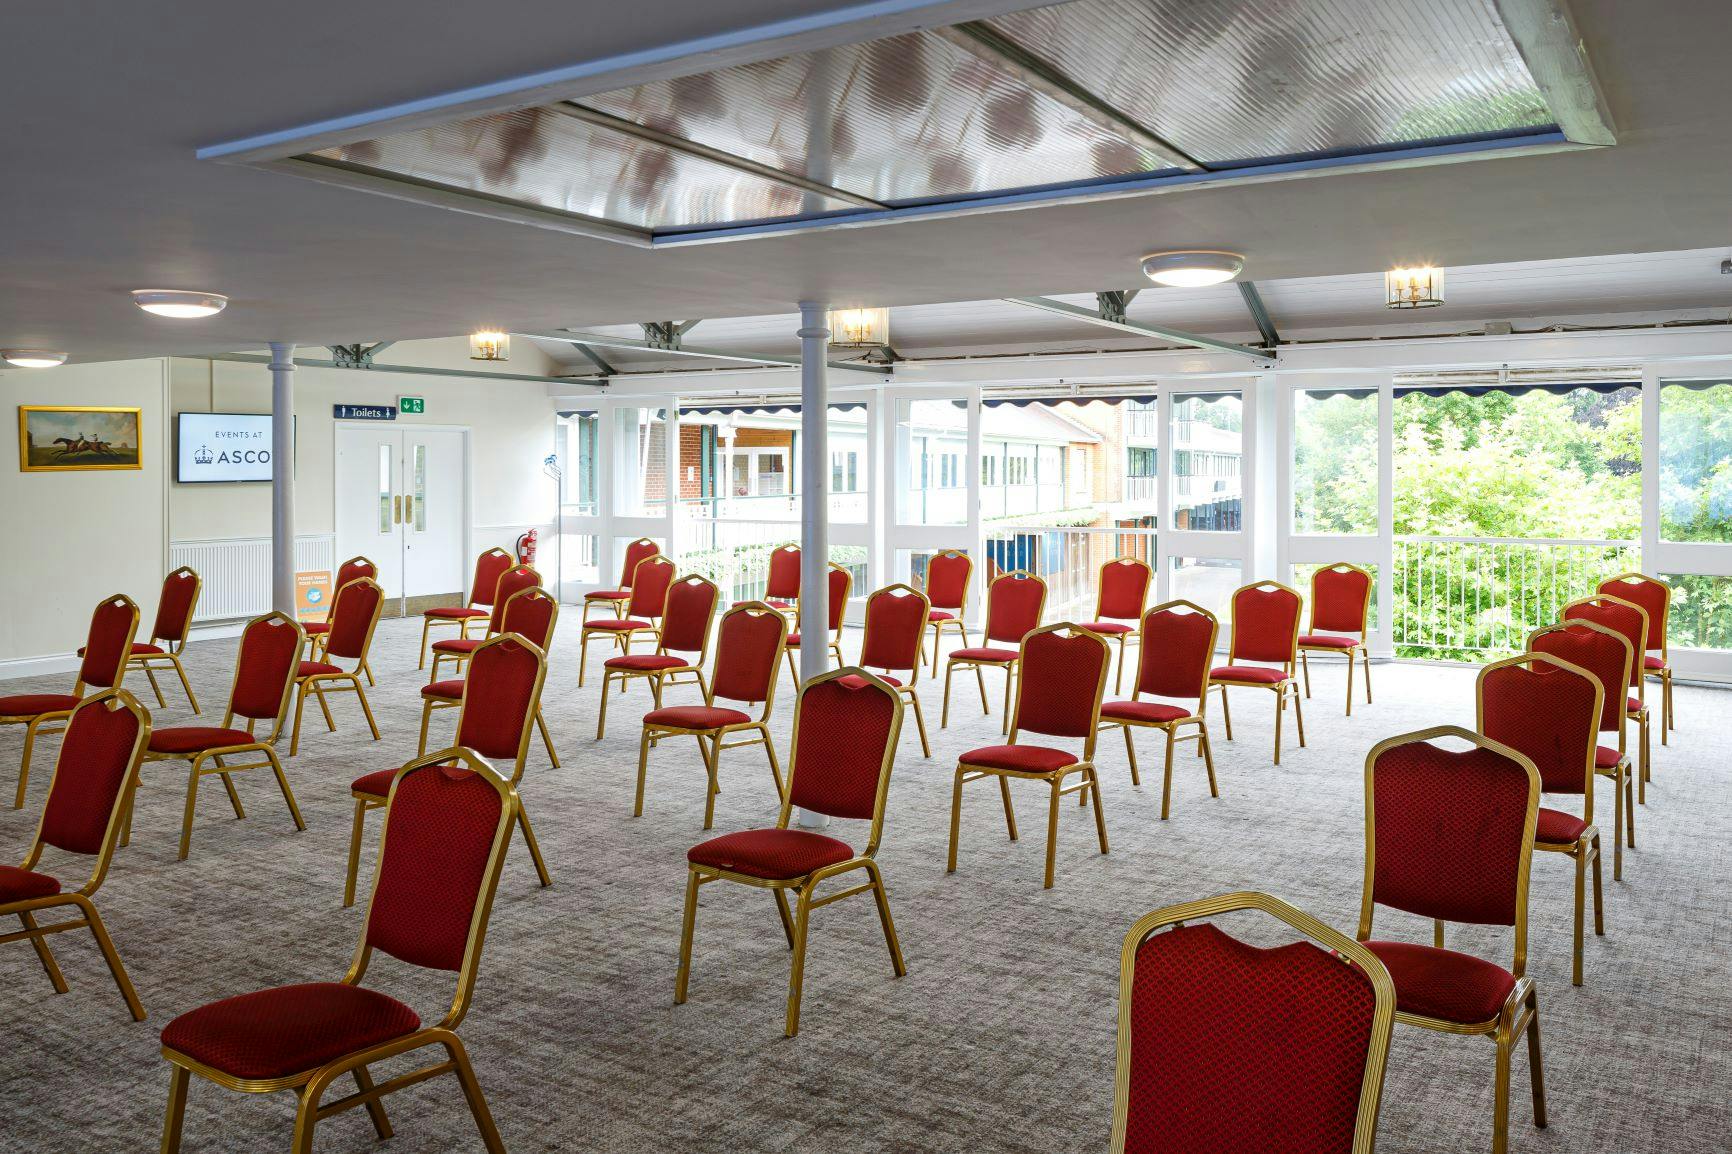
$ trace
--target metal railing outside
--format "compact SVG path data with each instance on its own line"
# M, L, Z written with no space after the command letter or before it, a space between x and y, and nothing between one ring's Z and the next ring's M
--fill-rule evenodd
M1156 561L1156 529L1117 527L1006 527L991 527L986 530L987 579L1013 569L1025 569L1045 579L1049 585L1044 620L1092 621L1097 601L1099 566L1118 556L1132 556L1154 565Z

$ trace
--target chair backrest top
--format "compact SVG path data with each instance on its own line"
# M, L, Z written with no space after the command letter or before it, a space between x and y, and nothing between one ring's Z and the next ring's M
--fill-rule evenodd
M479 555L475 565L470 601L473 606L490 608L494 603L499 578L517 563L512 553L498 547L492 547Z
M494 762L513 762L512 781L521 775L546 668L544 651L518 634L506 633L495 635L476 648L468 665L455 741Z
M792 806L838 818L874 820L869 852L876 847L903 707L894 688L858 667L846 667L813 677L802 687L797 700L787 802L782 810L784 827Z
M1623 688L1627 684L1634 655L1628 637L1595 621L1575 620L1537 629L1528 638L1528 650L1558 657L1587 671L1601 684L1603 691L1602 709L1599 728L1603 732L1623 729L1626 700Z
M1343 562L1318 568L1311 577L1311 631L1316 632L1349 633L1364 634L1368 626L1369 605L1374 583L1370 572L1359 566Z
M345 561L339 566L336 581L336 585L339 589L351 581L364 576L377 581L378 573L376 564L364 555L358 555Z
M1099 619L1138 620L1142 614L1152 577L1152 571L1148 563L1133 557L1121 556L1106 562L1100 567L1096 614Z
M233 716L256 720L281 720L287 708L306 638L300 625L282 613L274 611L252 619L244 628L240 641L230 702L230 712Z
M101 689L119 687L139 623L139 609L131 599L123 594L116 594L102 600L94 610L80 667L79 680L86 687Z
M1136 690L1140 693L1161 697L1198 700L1200 710L1205 699L1209 674L1213 664L1218 621L1211 612L1188 600L1174 600L1153 607L1143 616Z
M711 681L712 697L748 703L770 702L775 692L777 668L785 643L787 628L786 617L764 603L752 601L734 604L721 618L717 640L717 650Z
M1302 604L1302 596L1290 587L1274 581L1259 581L1242 586L1234 592L1231 600L1233 613L1230 660L1289 663L1295 660Z
M932 608L956 612L965 608L973 562L969 554L956 550L941 550L928 560L925 579L925 592Z
M666 597L660 647L663 652L695 654L693 664L701 664L703 656L707 652L716 610L720 597L719 588L712 582L698 574L686 574L673 583Z
M517 591L505 601L500 632L518 634L545 653L549 647L558 617L559 605L557 598L537 584Z
M801 567L802 557L800 545L789 543L775 547L771 552L768 560L765 597L792 601L799 596L801 585Z
M150 717L132 695L122 688L87 696L70 714L37 833L37 845L50 845L67 852L93 856L111 851L116 819L124 802L125 786L141 760L151 732ZM101 881L100 872L93 880L92 888Z
M1527 756L1536 765L1544 792L1588 795L1587 820L1592 821L1592 777L1605 689L1590 671L1550 654L1535 651L1483 666L1476 681L1477 727L1482 734Z
M988 585L985 633L987 643L995 641L1018 645L1026 635L1039 627L1048 587L1043 579L1025 570L1015 570L1000 574Z
M1010 725L1013 745L1022 733L1085 738L1085 750L1092 751L1110 662L1108 645L1100 636L1067 621L1035 630L1022 639L1015 714Z
M866 601L860 665L892 672L905 671L919 672L922 637L927 624L930 606L926 595L908 585L896 583L874 591Z
M1395 990L1385 967L1363 946L1287 904L1264 894L1238 893L1158 910L1137 921L1122 947L1115 1105L1111 1150L1116 1154L1196 1154L1201 1151L1233 1151L1239 1154L1371 1154L1382 1086L1395 1009ZM1238 940L1205 919L1246 909L1263 911L1309 938L1265 949Z
M533 567L526 564L516 564L501 573L495 585L488 625L488 633L496 633L502 631L506 603L516 594L524 589L541 585L541 577Z
M629 589L637 565L646 558L659 554L661 550L658 543L646 537L631 542L625 547L622 567L621 586Z
M1633 572L1618 575L1600 582L1597 588L1598 593L1615 597L1639 606L1647 613L1648 630L1643 649L1666 652L1669 614L1673 591L1669 583L1659 578Z
M377 582L368 577L361 577L339 587L333 599L325 650L328 655L361 661L365 659L383 606L384 592Z
M202 586L202 580L193 568L182 566L165 576L152 631L152 639L179 644L187 640L196 605Z
M1628 683L1630 687L1639 689L1644 685L1645 673L1643 662L1644 648L1649 631L1649 623L1646 611L1640 605L1609 595L1602 594L1573 601L1563 607L1560 616L1563 621L1586 621L1598 623L1619 633L1630 642L1632 659Z
M633 572L630 597L628 603L628 616L635 618L658 619L664 614L668 592L676 576L676 567L673 561L660 553L645 557Z

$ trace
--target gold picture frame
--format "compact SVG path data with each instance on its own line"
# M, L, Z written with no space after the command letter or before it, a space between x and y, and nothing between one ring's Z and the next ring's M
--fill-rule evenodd
M22 472L47 471L132 470L142 469L141 408L134 407L90 406L18 406L20 468Z

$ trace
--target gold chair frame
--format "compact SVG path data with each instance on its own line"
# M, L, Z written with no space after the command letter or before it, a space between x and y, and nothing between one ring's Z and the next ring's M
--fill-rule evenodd
M314 632L308 631L308 642L309 660L323 660L327 632ZM378 565L368 557L358 554L340 563L337 570L340 575L343 570L358 563L364 563L371 572L362 575L377 582ZM363 662L359 669L365 676L369 686L376 686L376 680L368 663Z
M454 625L458 627L459 638L468 638L470 634L470 623L474 621L486 622L489 615L485 614L479 617L449 618L429 617L423 612L423 628L418 669L425 668L430 632L435 626L442 627ZM516 558L512 553L499 547L495 546L483 551L477 558L472 574L480 569L482 558L489 556L504 556L510 560L507 570L515 566ZM465 607L473 609L479 608L475 600L476 590L472 588ZM487 606L491 610L491 600Z
M970 647L966 622L967 603L972 583L973 558L962 550L944 549L936 552L933 558L961 558L968 566L964 579L961 604L957 607L953 618L940 620L928 619L928 628L932 630L933 651L931 663L931 677L937 677L943 635L945 631L953 629L959 633L964 647ZM924 651L924 634L922 640L922 651ZM929 614L930 610L930 596L928 596Z
M992 777L998 780L1009 840L1019 840L1009 785L1011 779L1045 782L1050 788L1050 798L1043 888L1051 889L1054 885L1058 820L1062 796L1078 793L1080 805L1086 805L1092 792L1097 836L1102 856L1110 852L1094 756L1111 654L1103 637L1070 621L1034 629L1024 638L1018 654L1025 653L1030 638L1043 634L1065 631L1090 638L1099 645L1100 668L1092 715L1084 739L1083 753L1075 762L1053 770L1017 770L975 765L959 759L954 776L946 873L956 871L963 785ZM1019 693L1010 723L1008 744L1016 746L1022 705ZM1082 778L1076 785L1065 786L1065 779L1075 773Z
M1638 771L1636 775L1637 803L1645 805L1645 788L1651 776L1651 738L1650 715L1645 699L1645 687L1648 679L1640 667L1646 652L1631 644L1630 676L1622 692L1626 705L1623 712L1626 723L1634 721L1638 728ZM1560 610L1560 621L1584 620L1569 618L1570 610L1582 606L1596 606L1603 603L1633 610L1641 617L1644 643L1649 634L1650 624L1646 610L1639 605L1608 594L1596 594L1567 602ZM1641 707L1635 710L1628 709L1627 702L1632 692Z
M154 663L163 663L173 669L180 680L195 716L201 711L180 658L189 637L192 622L202 590L202 577L189 566L181 566L167 575L166 580L181 574L190 575L194 582L193 593L178 637L156 637L153 630L152 642L162 641L164 652L128 655L126 663L137 667L146 675L161 709L166 709L166 700L154 675Z
M632 548L646 544L652 546L654 551L639 560L639 563L651 556L662 555L659 543L647 537L642 537L628 543L622 554L622 575L619 587L608 592L625 592L628 596L622 599L614 598L600 598L595 595L601 591L593 591L585 594L580 616L580 624L589 620L591 606L607 606L617 610L621 605L628 604L632 578L636 568L635 564L630 572L624 571L623 566L624 555Z
M946 660L943 700L941 715L941 729L948 727L948 713L952 675L958 665L970 666L976 674L984 714L990 716L982 669L987 668L1003 669L1005 676L1003 732L1011 731L1010 719L1012 699L1020 665L1020 641L1017 659L993 661L957 657L954 652ZM1018 569L1002 573L989 583L987 591L987 618L982 624L983 648L989 648L993 639L986 632L990 628L992 592L1001 582L1026 580L1036 582L1040 589L1034 629L1029 632L1039 632L1049 588L1043 578L1027 570Z
M930 602L924 593L910 585L898 582L876 590L867 597L865 609L862 645L862 667L866 667L864 660L866 640L870 633L872 603L882 596L915 596L923 605L921 624L916 636L923 642L926 630L931 623L926 615L930 610ZM924 757L929 759L932 755L917 689L918 674L925 663L922 651L917 647L914 663L909 672L909 682L900 686L892 686L899 697L912 706ZM886 667L884 672L895 672Z
M1375 585L1375 579L1368 569L1349 562L1339 562L1318 567L1311 575L1312 594L1309 605L1312 622L1306 634L1317 634L1315 622L1317 600L1315 590L1318 575L1326 571L1350 571L1359 573L1367 580L1360 610L1361 627L1357 634L1359 643L1354 649L1342 650L1336 647L1296 644L1303 672L1304 696L1309 698L1311 694L1308 658L1310 651L1322 654L1345 655L1347 668L1346 705L1345 716L1352 716L1354 667L1356 658L1362 663L1367 705L1373 704L1369 639L1370 604ZM1346 633L1351 631L1329 631Z
M852 594L852 574L843 566L831 563L826 572L841 572L845 578L842 594L842 611L838 614L836 627L832 632L824 622L824 631L831 634L826 647L834 655L838 668L846 663L842 648L843 633L846 627L846 605ZM796 687L802 684L797 658L798 647L792 644L792 632L785 640L783 651L789 673ZM804 630L802 601L797 604L794 616L797 629Z
M389 1139L394 1132L383 1103L384 1096L450 1072L457 1076L485 1148L494 1154L506 1151L464 1046L455 1030L468 1012L490 916L519 799L514 789L483 759L466 748L453 748L407 763L393 779L392 796L406 774L459 761L501 794L500 814L476 903L450 1009L437 1025L346 1054L319 1067L272 1079L237 1079L163 1045L161 1054L171 1065L172 1073L162 1144L163 1154L179 1151L190 1076L195 1073L227 1089L252 1095L294 1089L298 1100L292 1149L298 1154L311 1154L316 1123L358 1106L366 1107L379 1139ZM374 1084L369 1066L430 1046L443 1047L446 1060ZM342 984L359 985L373 955L368 928L371 918L364 918L357 950ZM358 1091L325 1105L320 1103L330 1085L345 1076L352 1077ZM389 827L381 835L380 863ZM376 897L379 869L376 865L374 891Z
M1638 580L1663 587L1666 594L1665 621L1655 630L1650 620L1652 632L1645 637L1645 643L1658 633L1660 670L1648 670L1645 661L1649 646L1645 648L1639 660L1644 661L1644 680L1660 680L1662 693L1662 715L1660 728L1661 744L1668 745L1668 731L1676 729L1672 692L1673 676L1669 658L1669 627L1674 590L1671 584L1661 578L1638 572L1625 572L1601 581L1596 591L1599 595L1617 597L1615 593L1606 593L1606 587L1615 583L1632 583Z
M384 591L372 578L361 577L351 581L337 591L332 604L332 614L334 618L344 592L354 586L371 587L379 593L361 645L361 654L352 670L327 673L316 673L303 677L296 675L296 702L291 734L290 757L297 756L305 702L309 693L315 695L330 732L335 732L336 728L325 694L329 692L355 692L374 741L380 740L380 733L361 681L384 602ZM324 646L313 647L328 652L328 639Z
M1104 616L1105 575L1111 566L1128 565L1140 567L1145 575L1143 599L1146 607L1148 590L1153 587L1154 576L1152 567L1145 561L1129 555L1121 555L1103 563L1098 570L1096 609L1093 621L1111 622L1133 620L1121 618L1109 618ZM1142 619L1140 611L1135 620L1140 627L1127 634L1099 634L1110 643L1116 642L1118 650L1114 687L1114 694L1121 693L1128 640L1135 636L1141 645L1140 624Z
M664 688L679 684L678 677L690 676L701 692L707 694L702 668L707 659L716 616L716 609L720 603L720 589L715 583L698 574L689 573L677 578L669 587L669 599L676 584L702 584L712 591L712 604L706 621L701 645L694 660L683 665L656 670L640 670L608 668L605 661L595 740L601 740L605 732L610 681L616 677L619 681L619 693L623 695L632 679L649 680L654 708L662 708ZM659 633L656 655L673 656L665 644L665 635Z
M423 705L417 756L425 755L428 741L431 715L436 710L462 706L462 698L432 697L423 692L421 697ZM509 619L511 604L520 598L542 597L553 602L546 635L551 645L559 614L559 601L544 588L538 585L519 590L506 599L506 607L501 616L502 623ZM535 723L553 769L562 768L540 707L538 695L535 711ZM473 654L465 654L462 659L465 663L472 658ZM602 705L605 711L605 697Z
M1205 714L1209 681L1209 662L1206 661L1201 684L1199 688L1197 710L1192 715L1165 722L1154 722L1102 717L1099 723L1101 729L1118 726L1123 732L1133 787L1141 785L1133 738L1133 730L1139 728L1155 729L1164 733L1166 739L1161 810L1161 821L1169 818L1175 748L1178 744L1189 741L1198 743L1198 753L1205 761L1211 797L1219 797ZM1138 634L1147 633L1149 618L1155 614L1182 608L1208 619L1210 626L1207 653L1212 657L1218 632L1218 620L1214 614L1193 602L1183 599L1177 599L1148 608L1142 619ZM1134 684L1131 702L1140 700L1141 687ZM1139 652L1146 652L1147 640L1139 635ZM1196 732L1180 735L1180 728L1195 726Z
M634 593L638 583L637 572L647 565L667 565L672 571L664 592L662 604L656 613L641 616L650 623L647 627L618 630L594 628L587 619L580 624L580 655L578 673L578 687L584 686L587 663L587 649L593 635L608 636L618 647L621 655L629 654L632 641L638 634L647 633L653 636L659 647L661 634L660 622L665 614L667 594L679 578L678 570L671 558L659 553L642 559L634 571L632 586ZM619 620L632 620L629 600Z
M1238 644L1237 600L1240 594L1253 589L1277 588L1292 594L1299 602L1299 611L1295 612L1290 652L1294 655L1283 664L1286 680L1275 683L1209 677L1209 687L1220 689L1224 732L1227 740L1233 741L1227 687L1258 688L1273 691L1275 695L1275 716L1273 764L1279 765L1286 707L1290 698L1295 713L1299 742L1302 749L1306 746L1297 663L1300 622L1303 615L1304 597L1291 587L1273 580L1250 582L1236 589L1231 597L1234 613L1233 639L1230 645L1227 665L1233 665Z
M902 723L903 705L895 688L861 667L844 667L809 678L802 690L847 676L859 677L892 699L894 712L882 761L866 850L843 862L824 866L794 879L768 879L689 862L674 1004L686 1003L700 887L714 881L730 881L771 891L792 955L784 1034L793 1038L798 1032L810 911L869 891L873 895L896 978L905 976L906 969L876 854L881 841L888 788ZM797 752L801 705L797 699L788 775L788 788L783 794L775 829L788 829L792 811L792 786L798 766ZM868 881L820 898L813 897L822 882L862 869L866 871ZM791 915L788 904L788 892L795 894L796 906Z

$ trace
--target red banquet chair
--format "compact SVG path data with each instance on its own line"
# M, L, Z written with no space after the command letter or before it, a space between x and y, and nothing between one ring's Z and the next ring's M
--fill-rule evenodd
M648 757L651 746L668 737L688 735L695 737L708 777L704 829L712 828L715 796L719 790L719 755L723 750L761 743L764 747L779 801L785 792L768 723L773 710L777 685L777 665L786 637L786 618L763 602L741 602L730 608L720 619L715 663L703 705L659 707L644 715L633 817L642 815ZM757 720L742 710L714 704L719 699L763 706ZM728 744L728 735L747 732L757 735Z
M505 633L514 634L547 653L557 623L559 604L556 598L538 585L518 590L503 602L502 628L495 636ZM466 678L451 678L430 683L421 688L423 707L417 757L426 754L431 714L436 710L461 706L465 690ZM538 702L533 718L553 768L560 768L560 763Z
M1110 654L1105 639L1086 629L1066 622L1033 630L1020 645L1022 670L1007 744L983 747L961 754L954 777L947 873L956 871L963 784L990 778L998 781L1010 841L1019 839L1009 785L1011 779L1045 782L1051 791L1043 888L1053 887L1060 802L1063 796L1075 792L1084 805L1092 795L1100 853L1108 854L1108 842L1094 757ZM1025 732L1044 736L1083 739L1081 756L1053 746L1023 744L1019 740ZM1077 785L1065 786L1065 779L1074 774L1081 776Z
M773 548L768 559L764 603L783 613L797 609L801 588L802 566L802 555L800 545L793 543L786 543Z
M593 637L605 637L618 646L622 655L629 655L631 642L637 635L646 633L659 639L661 620L665 613L667 599L676 575L676 567L670 559L659 554L645 559L637 568L625 618L594 618L582 622L580 636L579 686L583 686L587 662L587 647Z
M228 706L220 727L170 727L154 730L147 747L145 761L183 761L190 767L178 858L185 861L189 853L198 789L203 777L219 775L238 820L246 816L231 776L240 771L270 767L298 831L306 827L274 746L285 724L306 640L299 624L278 611L251 620L242 632ZM236 764L228 759L256 753L260 759ZM129 842L132 814L130 805L122 845ZM268 723L270 731L262 737L255 732L260 721ZM245 728L236 727L237 720L244 720Z
M841 644L847 607L852 588L852 575L846 568L832 563L827 572L827 631L829 635L828 647L839 667L845 663ZM796 685L800 685L802 672L798 667L796 656L801 644L801 632L795 631L788 634L784 642L784 652L788 670ZM803 613L796 612L796 630L804 626Z
M591 608L598 607L609 609L617 616L630 599L634 573L637 565L648 557L660 554L660 545L650 538L641 538L626 545L619 587L614 589L595 590L585 593L581 621L588 621Z
M1397 996L1388 971L1367 948L1290 905L1266 894L1242 892L1166 907L1142 917L1128 932L1121 951L1116 1090L1111 1148L1112 1154L1199 1154L1208 1150L1240 1154L1372 1154ZM1259 910L1299 932L1305 940L1258 949L1231 936L1207 919L1242 910Z
M133 641L126 663L129 667L136 667L147 676L160 708L166 708L166 702L154 673L155 664L165 664L177 673L193 712L197 714L200 710L180 659L189 635L195 609L202 587L202 579L189 567L184 566L170 573L165 579L149 643ZM76 656L83 658L86 651L82 646Z
M377 565L364 555L357 555L340 564L335 581L335 589L339 591L350 582L364 577L376 581L378 577ZM313 660L325 660L324 645L326 635L330 632L331 623L328 618L324 621L301 622L309 644L309 658ZM369 685L374 685L375 681L371 670L364 662L360 669L365 675Z
M990 715L982 669L988 667L1001 669L1005 672L1004 727L1008 733L1013 688L1017 679L1021 645L1025 637L1039 628L1047 593L1045 580L1025 570L1016 570L1001 574L988 585L983 646L954 649L947 658L940 728L947 728L951 678L958 667L971 668L975 671L984 713Z
M0 865L0 918L18 916L24 929L0 936L0 943L29 939L57 993L65 994L69 987L47 943L49 935L88 927L135 1021L147 1016L92 899L106 878L117 842L125 809L150 732L149 716L127 690L111 689L84 698L71 713L36 833L23 863L17 867ZM79 889L65 893L59 879L38 869L45 849L96 859L87 881ZM38 923L35 915L69 906L80 916L45 926Z
M913 708L924 757L931 758L931 752L916 685L923 662L921 648L928 622L929 604L926 597L909 585L896 583L874 592L866 600L860 665L872 671Z
M1627 638L1608 628L1591 621L1576 621L1537 629L1528 638L1527 650L1561 659L1588 672L1603 686L1622 686L1633 658ZM1625 724L1622 696L1616 688L1604 693L1598 731L1617 734L1618 748L1600 745L1595 748L1595 773L1612 779L1614 787L1614 880L1621 880L1623 846L1635 847L1635 801L1634 770L1624 748Z
M1219 797L1205 717L1208 684L1219 622L1212 613L1189 601L1177 600L1153 607L1142 617L1139 668L1132 700L1104 703L1100 712L1101 729L1118 726L1123 732L1133 785L1140 785L1132 732L1139 727L1162 730L1166 738L1161 820L1168 819L1175 747L1179 742L1197 741L1199 754L1205 761L1211 797ZM1179 704L1141 700L1144 694L1185 703ZM1193 727L1195 732L1180 736L1180 730Z
M1306 745L1300 692L1294 679L1302 601L1296 590L1277 582L1265 581L1241 586L1232 596L1233 622L1228 664L1210 670L1210 687L1220 689L1225 737L1233 740L1227 687L1257 687L1275 692L1274 764L1279 765L1284 718L1289 698L1295 714L1300 745Z
M475 565L468 603L464 606L432 608L423 612L423 632L418 668L425 668L430 632L435 627L457 626L460 637L468 637L471 622L489 618L495 601L495 592L500 576L517 563L513 554L497 546L480 553Z
M496 763L511 763L510 787L515 791L522 779L546 670L544 651L520 636L506 632L488 639L474 652L464 687L454 744ZM387 806L392 782L402 769L392 768L366 774L353 780L350 792L355 803L343 906L353 905L366 813ZM551 885L551 878L519 796L512 821L519 825L542 887Z
M1568 602L1559 613L1562 621L1590 621L1614 630L1630 643L1631 662L1624 704L1626 722L1636 722L1638 734L1638 767L1636 775L1637 802L1645 804L1645 787L1651 775L1651 744L1650 715L1645 703L1646 674L1643 666L1644 648L1649 630L1648 615L1640 606L1608 595L1599 595ZM1609 696L1613 687L1606 686Z
M1343 655L1346 659L1347 673L1346 714L1351 717L1355 660L1363 664L1366 702L1372 704L1371 670L1368 639L1369 606L1374 583L1370 571L1344 562L1319 568L1312 574L1309 631L1298 638L1297 645L1302 667L1305 696L1311 695L1308 658L1310 652Z
M89 690L118 689L127 667L140 617L137 605L122 593L101 600L93 614L73 691L68 694L29 694L0 697L0 725L21 724L26 726L14 808L22 808L25 800L34 744L38 735L63 731L65 722Z
M1121 693L1127 641L1137 635L1152 578L1152 571L1146 562L1130 556L1120 556L1103 564L1099 571L1096 619L1082 624L1087 628L1118 644L1118 653L1114 692Z
M495 588L495 594L484 635L480 638L468 637L441 640L433 644L433 663L429 678L430 683L440 681L440 666L442 661L449 661L459 668L487 637L506 631L504 624L505 607L513 596L525 589L542 586L541 576L532 566L517 565L501 574Z
M495 893L517 804L514 790L472 751L455 747L412 762L393 773L372 896L354 959L341 981L280 986L209 1003L173 1019L161 1033L162 1052L172 1071L161 1150L166 1154L179 1151L190 1076L196 1074L229 1090L255 1095L293 1089L298 1099L293 1144L296 1154L311 1154L316 1124L359 1105L365 1107L381 1140L393 1134L383 1097L445 1073L455 1073L486 1150L499 1154L505 1149L457 1030L470 1006ZM436 1025L426 1027L410 1005L361 984L376 951L418 968L457 975L450 1009ZM369 1067L430 1046L443 1048L445 1060L374 1083ZM324 1104L324 1097L335 1081L353 1079L357 1092Z
M876 852L882 838L886 799L903 712L895 687L857 667L834 670L807 680L797 698L787 791L774 827L745 830L704 841L690 850L675 1003L684 1004L687 994L700 886L715 881L730 881L771 891L793 956L784 1028L787 1037L798 1031L810 911L865 892L873 895L896 977L906 973ZM845 840L789 826L793 807L833 818L870 821L866 847L859 853ZM817 898L820 884L862 869L867 873L865 882ZM787 901L791 892L797 903L791 915Z
M945 632L954 630L966 648L969 644L965 617L972 572L972 559L965 553L951 548L935 553L928 561L924 582L924 592L929 602L928 623L932 633L933 651L931 662L931 676L937 677L941 645Z
M1581 796L1583 816L1541 806L1536 815L1535 849L1569 855L1575 863L1574 920L1572 984L1582 986L1586 874L1592 865L1595 935L1604 935L1600 835L1593 821L1593 793L1596 744L1605 691L1589 671L1546 653L1526 653L1482 667L1476 682L1477 729L1488 738L1512 748L1535 763L1544 793Z
M632 679L648 680L655 708L662 708L664 688L681 683L676 679L687 676L704 693L703 665L706 661L720 592L716 585L702 576L689 574L677 580L668 592L657 648L654 653L617 655L606 659L595 740L604 737L610 682L617 677L621 694Z
M1526 1034L1536 1127L1546 1124L1537 994L1532 979L1525 976L1528 886L1540 790L1538 770L1524 754L1459 727L1443 726L1389 738L1373 747L1366 759L1366 872L1357 938L1386 966L1395 988L1397 1022L1449 1034L1489 1036L1496 1047L1493 1132L1493 1154L1506 1152L1511 1058L1515 1045ZM1514 958L1509 968L1444 947L1444 922L1513 928ZM1434 920L1434 945L1371 939L1374 909L1377 904ZM1475 747L1459 753L1431 743L1438 738L1456 738Z
M361 681L375 630L383 607L384 591L373 579L362 577L340 587L334 598L330 616L333 629L323 636L322 659L300 661L296 678L297 693L289 756L297 755L305 702L309 694L315 695L330 731L337 729L325 695L329 692L355 692L375 742L381 738ZM354 667L344 671L331 658L351 660Z
M1672 696L1672 669L1669 662L1668 631L1673 590L1670 584L1659 578L1633 572L1618 575L1602 581L1597 588L1598 593L1625 601L1642 608L1647 615L1648 629L1639 661L1645 678L1658 678L1662 692L1660 735L1662 744L1668 744L1668 731L1676 728Z

